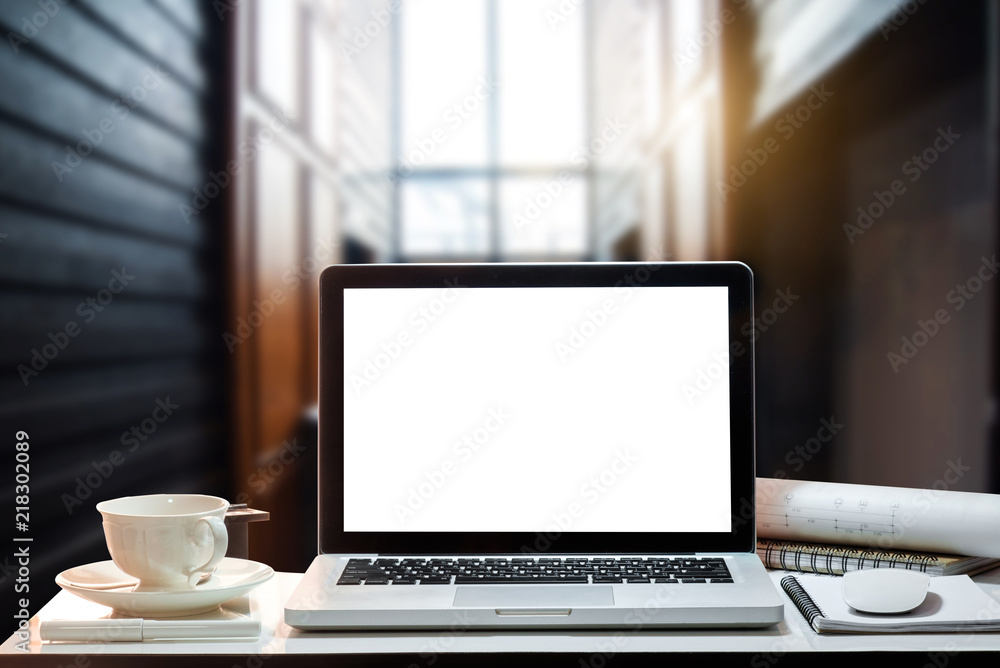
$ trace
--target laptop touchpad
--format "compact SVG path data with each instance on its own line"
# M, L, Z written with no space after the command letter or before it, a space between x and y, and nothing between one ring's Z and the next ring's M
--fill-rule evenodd
M499 585L485 585L481 586L469 585L458 587L453 604L456 607L475 607L496 608L501 615L504 611L525 613L532 610L544 611L569 610L577 608L610 607L614 605L613 587L609 586L592 585L576 586L567 584L550 586L516 585L511 586Z

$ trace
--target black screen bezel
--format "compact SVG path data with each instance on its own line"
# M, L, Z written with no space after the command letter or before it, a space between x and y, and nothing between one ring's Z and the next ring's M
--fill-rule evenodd
M752 331L753 300L752 271L744 264L736 262L661 263L457 264L408 264L336 265L325 268L320 277L318 490L319 494L319 553L324 554L512 554L540 551L563 554L663 554L705 552L751 552L755 550L754 490L755 466L753 339L745 334ZM343 290L351 288L444 288L448 280L469 287L570 287L689 286L726 286L729 294L731 469L731 523L730 532L568 532L556 536L527 532L491 533L452 532L345 532L343 517L343 429L344 423ZM665 508L662 512L684 512L684 508Z

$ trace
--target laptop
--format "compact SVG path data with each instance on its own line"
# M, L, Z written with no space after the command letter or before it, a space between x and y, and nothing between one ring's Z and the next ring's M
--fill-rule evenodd
M573 628L763 627L782 620L784 603L755 552L753 348L745 332L752 321L752 273L745 264L721 263L580 263L339 265L325 269L320 278L319 425L319 552L285 606L285 623L302 630Z

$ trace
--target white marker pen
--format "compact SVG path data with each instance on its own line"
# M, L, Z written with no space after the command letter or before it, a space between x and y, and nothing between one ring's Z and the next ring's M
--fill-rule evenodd
M94 641L123 641L137 642L154 639L210 639L255 638L260 635L260 621L247 619L227 620L146 620L138 619L58 620L48 620L40 622L40 635L42 640L75 641L79 642Z

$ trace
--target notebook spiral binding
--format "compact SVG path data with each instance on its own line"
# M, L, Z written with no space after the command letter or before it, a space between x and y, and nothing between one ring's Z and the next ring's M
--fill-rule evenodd
M761 541L761 545L764 549L764 562L767 567L826 574L844 574L850 570L863 569L867 566L877 568L884 564L893 567L901 566L908 570L927 571L928 567L936 563L937 559L934 555L875 550L871 549L829 546L815 546L774 541Z
M793 576L787 576L781 579L780 584L782 588L788 595L807 622L811 625L816 617L825 617L825 614Z

